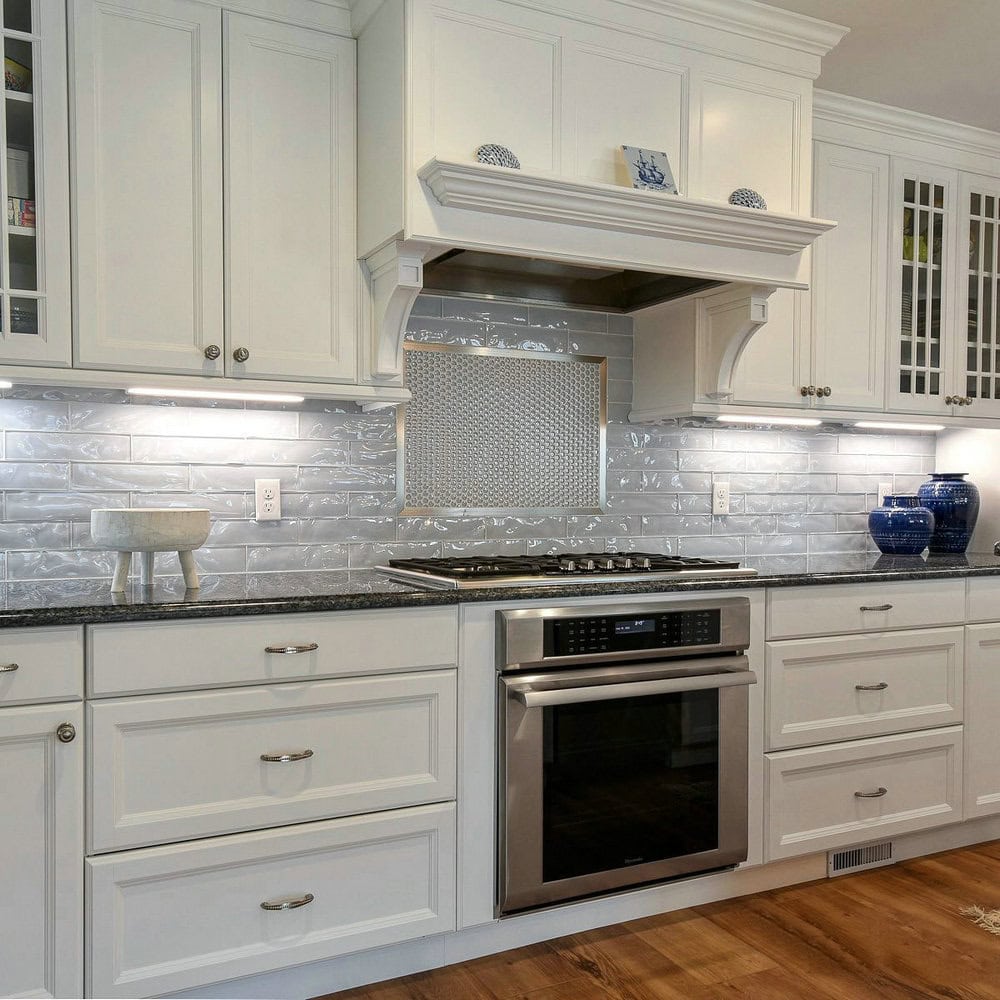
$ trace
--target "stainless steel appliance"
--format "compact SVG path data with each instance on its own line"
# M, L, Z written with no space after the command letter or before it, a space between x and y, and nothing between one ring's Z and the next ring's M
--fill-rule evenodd
M747 858L748 688L757 681L744 652L749 644L749 603L744 597L713 600L506 611L497 612L499 815L498 915L678 877L731 867Z
M482 587L506 587L621 582L635 577L650 581L672 581L682 579L744 577L756 575L756 570L742 567L735 561L676 557L646 552L602 553L567 553L539 556L502 556L413 559L391 559L387 565L376 567L380 572L415 585L438 589L460 589Z

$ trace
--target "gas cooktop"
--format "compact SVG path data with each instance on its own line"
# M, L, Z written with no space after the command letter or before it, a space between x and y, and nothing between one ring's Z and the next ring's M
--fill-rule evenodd
M455 589L620 582L630 579L657 581L693 578L722 578L755 576L756 570L742 567L735 561L677 557L645 552L602 553L565 553L533 557L523 556L469 557L415 559L392 559L387 566L376 567L380 572L412 584L439 589Z

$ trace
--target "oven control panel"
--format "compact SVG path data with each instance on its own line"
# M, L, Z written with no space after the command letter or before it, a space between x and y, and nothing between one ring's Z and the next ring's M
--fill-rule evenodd
M577 656L593 653L608 653L718 645L720 641L721 615L719 608L697 609L641 614L599 615L551 619L545 622L544 657Z

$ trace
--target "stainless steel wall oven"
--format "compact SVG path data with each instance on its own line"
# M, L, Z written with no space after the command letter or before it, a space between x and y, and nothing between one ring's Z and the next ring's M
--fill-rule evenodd
M748 689L756 680L744 652L749 644L749 603L744 597L709 601L498 611L499 850L497 911L500 915L681 876L731 867L747 858Z

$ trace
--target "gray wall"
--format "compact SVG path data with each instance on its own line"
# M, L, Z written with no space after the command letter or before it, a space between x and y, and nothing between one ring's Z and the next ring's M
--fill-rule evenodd
M204 574L281 573L370 567L391 556L543 552L562 547L581 551L636 548L687 555L736 556L755 566L763 557L778 556L790 568L821 568L827 555L873 551L864 526L879 483L891 480L896 491L913 491L933 467L934 437L920 434L878 435L827 430L782 432L716 428L698 420L662 425L627 425L632 373L631 321L603 314L421 296L410 323L411 340L605 355L609 357L608 513L598 516L451 518L400 518L395 492L395 417L392 411L365 414L349 403L275 409L135 404L117 392L12 389L0 403L3 451L0 466L0 581L104 578L111 574L113 555L90 548L89 511L97 506L207 506L215 518L208 545L196 557ZM282 479L284 520L258 525L253 519L253 481L257 476ZM710 517L712 475L731 482L732 515ZM178 572L175 556L163 558L163 572Z

